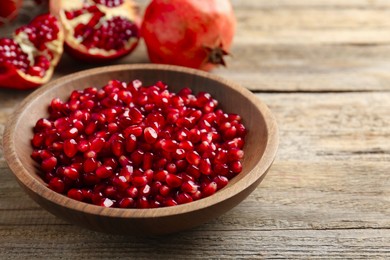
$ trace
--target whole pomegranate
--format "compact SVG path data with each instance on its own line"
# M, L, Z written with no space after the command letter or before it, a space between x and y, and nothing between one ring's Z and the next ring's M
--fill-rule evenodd
M13 20L17 15L22 4L22 0L1 0L0 7L0 26L4 24L6 24Z
M63 51L63 32L59 22L55 17L49 14L44 14L37 17L28 24L19 28L14 32L13 39L5 38L0 39L0 87L6 88L23 89L28 89L35 88L49 81L51 78L55 67L58 63Z
M170 64L196 68L208 71L218 65L226 65L222 57L228 53L231 46L236 26L236 22L231 3L227 0L153 0L146 9L142 25L141 32L147 47L150 60L154 63Z
M92 62L112 60L129 54L137 45L139 41L139 22L138 9L134 2L130 0L52 0L50 3L50 9L51 13L57 16L63 25L65 32L65 49L69 54L78 59Z

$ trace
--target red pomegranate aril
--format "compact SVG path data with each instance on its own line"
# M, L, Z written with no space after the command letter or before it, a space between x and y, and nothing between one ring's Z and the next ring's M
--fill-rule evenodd
M207 158L202 158L200 161L199 165L199 169L202 174L209 175L212 173L212 168L210 160Z
M106 186L104 189L103 193L104 195L105 196L109 198L114 199L117 197L117 191L115 187L111 186Z
M143 196L139 198L137 202L139 208L144 209L149 208L149 202L148 198L147 198Z
M198 185L197 185L192 181L187 181L183 183L181 187L181 190L184 192L192 194L196 193L198 190Z
M213 195L217 190L217 183L215 182L211 182L205 186L202 191L202 195L205 197L207 197Z
M169 152L173 152L178 148L178 144L177 141L168 139L164 139L163 141L162 139L161 148L165 151Z
M112 167L103 165L99 167L96 170L96 175L98 178L103 179L110 177L113 173L113 171Z
M175 206L179 204L174 200L175 199L169 197L169 198L166 199L163 204L168 207L171 206Z
M201 173L198 167L194 165L189 165L187 168L186 172L190 175L194 177L195 178L199 178L201 174Z
M119 207L122 208L131 208L135 207L135 202L133 198L129 197L124 197L126 198L122 198L118 203Z
M244 151L240 149L236 148L233 148L228 151L228 161L233 161L242 159L244 155Z
M130 186L130 187L126 189L126 195L132 198L134 198L138 197L138 188L134 186Z
M65 186L64 181L57 177L53 177L48 184L49 188L50 188L55 191L59 193L63 193L65 189Z
M139 194L142 196L148 197L151 193L151 188L147 183L146 185L140 188L139 190Z
M88 135L89 135L93 134L96 130L97 126L97 121L93 121L89 123L88 123L85 128L84 132Z
M65 155L69 157L70 158L74 157L78 151L78 146L77 142L73 139L68 139L64 141L64 145L63 146Z
M99 165L96 159L94 158L88 158L84 161L83 168L84 172L92 172L96 170Z
M81 152L83 153L89 150L90 148L90 143L88 141L84 140L80 140L78 143L77 149Z
M187 140L185 141L183 141L179 143L179 148L186 150L184 151L189 151L193 150L194 146L192 142Z
M43 160L41 164L41 167L43 171L48 172L54 170L57 165L57 158L53 156L52 156L50 157L49 157Z
M144 130L144 138L147 143L152 144L156 142L158 137L158 135L155 129L151 127L146 127Z
M147 151L144 155L143 160L143 164L142 168L145 170L151 169L153 167L153 163L154 155L152 153L148 152Z
M148 182L148 181L146 176L134 176L132 180L132 184L136 187L140 187L145 186Z
M141 136L143 132L143 131L142 127L135 125L134 125L127 127L124 131L124 136L126 137L132 134L133 135L137 137Z
M242 170L242 164L241 162L237 160L238 161L234 161L230 163L230 168L232 172L237 174L241 172Z
M83 182L86 186L92 186L98 184L100 182L100 178L93 172L86 172L81 175L81 178Z
M65 167L64 170L63 175L72 180L77 180L75 179L79 178L79 174L76 168L72 167Z
M182 179L177 175L169 173L166 177L165 181L169 187L174 188L180 187L182 183Z
M213 179L213 183L214 181L217 185L217 188L218 190L223 188L224 187L228 184L229 180L227 177L223 176L217 176Z
M83 201L84 197L82 190L73 188L71 189L67 192L67 196L70 198L80 201Z
M38 148L43 144L45 136L41 133L37 133L35 134L34 135L32 140L32 144L34 148Z
M159 194L164 197L167 197L171 192L171 188L169 186L165 185L161 185L159 189Z
M195 151L191 151L186 154L186 159L188 162L189 163L196 166L200 163L201 158L199 154Z
M158 171L154 174L153 179L156 181L162 182L165 181L167 174L168 176L168 171L166 170L160 170Z
M187 168L188 164L186 160L184 159L179 159L181 160L177 160L176 159L175 164L177 168L177 171L183 171Z
M173 158L178 159L176 160L184 159L186 157L186 153L184 149L180 148L176 149L173 153Z
M122 154L123 156L124 150L124 145L122 141L117 140L113 142L112 141L111 146L112 152L115 156L120 157Z
M133 134L131 134L126 138L125 143L125 150L130 153L134 151L136 149L137 145L137 139L135 135Z
M130 159L134 165L138 166L139 165L143 162L144 156L144 152L142 151L143 150L137 149L135 151L131 153L130 158Z
M227 164L218 162L216 164L215 162L213 169L214 173L219 175L226 176L229 172L229 166Z
M95 151L89 150L91 151L88 151L83 154L85 159L90 158L95 158L97 157L97 153Z
M182 193L177 194L176 199L177 203L179 204L183 204L188 203L193 201L193 198L187 193L184 192Z

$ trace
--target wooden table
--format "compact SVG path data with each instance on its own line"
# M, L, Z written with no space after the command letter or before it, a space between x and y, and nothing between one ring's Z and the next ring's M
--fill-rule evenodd
M67 259L96 258L234 258L354 258L390 258L390 13L390 1L384 0L234 0L238 22L238 29L228 68L217 69L214 73L238 82L251 90L270 107L277 119L280 129L280 149L274 164L263 182L244 202L224 215L193 230L162 237L130 237L101 234L82 229L64 222L43 210L22 192L12 175L3 157L4 152L0 146L0 259L63 258ZM29 92L0 90L0 133L3 132L7 117ZM75 65L74 61L65 56L57 70L56 77L92 66ZM142 44L134 54L116 63L128 63L149 62Z

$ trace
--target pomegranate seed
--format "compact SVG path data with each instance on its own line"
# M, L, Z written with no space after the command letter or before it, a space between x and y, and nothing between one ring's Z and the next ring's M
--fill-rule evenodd
M131 135L132 134L137 137L141 136L143 132L143 131L142 127L135 125L134 125L127 127L124 131L124 135L127 136Z
M141 208L149 208L149 201L146 197L142 196L144 197L140 197L138 200L138 207Z
M197 165L200 163L201 158L199 154L195 151L191 151L186 154L186 159L188 162L189 163L196 166Z
M90 149L90 145L88 141L84 140L82 140L78 142L78 144L77 148L79 151L84 153L85 152L89 150Z
M67 196L70 198L80 201L83 201L84 197L82 190L73 188L74 189L70 189L67 193Z
M203 196L206 197L213 195L216 192L217 188L217 183L213 182L210 182L210 183L206 185L203 189Z
M185 193L180 193L176 196L176 200L178 204L183 204L188 203L193 201L193 198L188 194L184 192Z
M63 175L72 180L77 180L75 179L79 178L79 174L77 170L73 167L65 167L63 174Z
M136 150L135 151L131 153L130 158L130 159L134 165L139 165L143 162L144 156L144 152L142 150L138 149Z
M169 174L171 173L167 174L166 178L165 180L168 186L172 188L176 188L181 186L182 182L182 179L178 176L174 174Z
M133 208L135 206L135 202L133 198L129 197L125 197L120 200L118 204L120 208Z
M63 145L65 155L69 157L70 158L75 156L78 151L78 146L77 142L73 139L68 139L64 141L64 147Z
M184 192L192 194L197 192L198 190L198 186L192 181L187 181L183 183L181 187L181 190Z
M230 167L232 171L232 172L236 173L240 173L242 170L242 163L239 161L233 161L232 163L231 161Z
M161 148L165 151L169 152L173 152L178 148L178 144L177 143L175 140L169 140L163 139L165 140L162 140Z
M221 189L227 185L229 181L227 177L223 176L217 176L213 179L213 183L214 181L217 185L217 188L218 190Z
M54 170L57 164L57 158L53 156L52 156L50 157L49 157L43 160L41 164L41 167L43 171L48 172Z
M108 166L103 166L105 165L98 167L96 170L96 176L101 179L102 179L110 177L113 173L112 167Z
M199 165L199 169L202 174L209 175L212 173L212 169L210 161L208 158L202 158L200 161Z
M164 201L164 205L167 206L174 206L179 204L172 198L168 198Z
M145 176L134 176L132 182L134 186L139 187L145 186L148 182L147 177Z
M153 165L153 163L154 155L152 153L148 152L147 151L144 155L143 160L143 169L146 170L151 169Z
M50 188L55 191L59 193L63 193L65 189L65 186L64 181L57 177L53 177L48 184L49 188Z
M83 166L84 173L85 172L92 172L96 170L99 165L98 164L98 163L95 158L87 158L84 163Z
M130 153L131 152L132 152L136 149L137 145L137 139L135 135L134 134L130 134L126 140L125 141L125 150Z
M242 159L244 155L244 151L237 148L233 148L228 151L228 160L231 161L238 160Z
M138 188L134 186L132 186L126 189L126 193L129 197L134 198L136 198L138 195Z
M144 130L144 138L147 143L152 144L156 142L158 137L158 135L156 131L156 130L151 127L146 127Z

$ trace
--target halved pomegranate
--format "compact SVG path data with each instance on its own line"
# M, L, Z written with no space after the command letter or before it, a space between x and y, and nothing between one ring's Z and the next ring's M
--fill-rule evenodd
M65 50L73 57L86 61L92 62L113 60L128 54L136 47L139 41L139 29L140 21L138 13L138 8L134 2L130 0L74 0L70 1L62 0L52 0L50 3L50 9L51 13L57 16L63 25L65 32Z
M51 79L55 67L58 63L63 51L63 47L64 37L62 29L58 20L53 16L49 14L44 14L37 17L28 24L17 29L14 33L13 39L5 38L0 39L0 87L18 89L28 89L35 88L47 82Z

